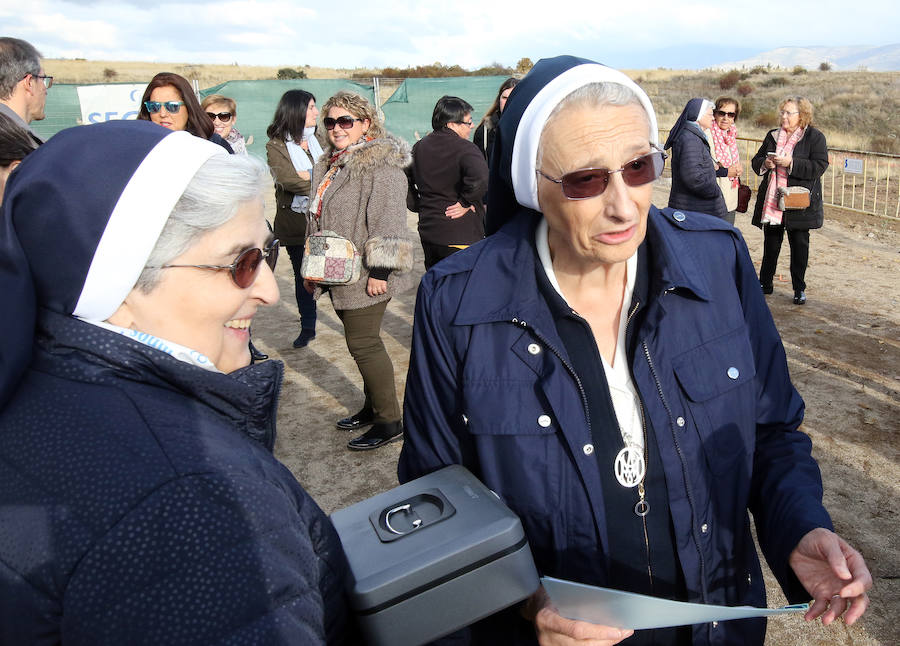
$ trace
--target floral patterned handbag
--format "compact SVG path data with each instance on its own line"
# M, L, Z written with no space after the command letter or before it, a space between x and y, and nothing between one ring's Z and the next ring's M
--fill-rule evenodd
M359 279L361 270L361 257L353 242L329 230L325 230L308 235L306 239L301 266L301 274L305 279L316 282L322 285L346 285L354 283Z

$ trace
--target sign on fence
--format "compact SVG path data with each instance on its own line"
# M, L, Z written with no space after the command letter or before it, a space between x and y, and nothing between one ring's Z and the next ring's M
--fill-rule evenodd
M79 86L77 91L81 112L81 124L89 124L121 119L134 119L138 115L140 100L147 84L119 84Z
M844 173L863 174L863 160L857 159L845 158L844 163Z

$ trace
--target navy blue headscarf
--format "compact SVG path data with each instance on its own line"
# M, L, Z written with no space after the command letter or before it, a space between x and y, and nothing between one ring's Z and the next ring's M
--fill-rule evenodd
M36 317L40 307L93 320L104 320L114 313L135 284L174 205L202 163L215 154L226 154L222 148L184 132L174 132L147 121L115 121L63 130L27 157L9 178L0 215L0 292L5 297L0 322L0 409L8 402L30 362Z
M542 130L553 109L567 96L579 88L592 83L616 83L629 88L637 96L648 116L651 143L658 144L658 133L655 112L645 92L623 73L590 60L566 55L538 61L529 73L513 88L497 126L491 163L488 201L485 228L489 236L518 213L538 211L535 167L537 150Z
M696 97L689 100L673 126L672 127L663 148L667 150L672 147L677 137L683 129L693 123L698 131L701 129L696 124L703 112L704 104L708 103L712 106L712 103L703 98Z

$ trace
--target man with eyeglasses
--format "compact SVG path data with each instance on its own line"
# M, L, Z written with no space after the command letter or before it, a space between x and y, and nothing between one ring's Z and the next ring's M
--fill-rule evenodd
M409 209L419 213L418 229L424 252L426 270L444 258L484 238L484 214L483 197L487 189L488 167L479 149L468 138L473 126L471 105L460 97L444 96L437 101L432 118L433 132L414 145L412 151L413 161L408 170L410 178Z
M20 39L9 37L0 37L0 113L5 114L28 131L38 145L44 142L31 128L30 123L44 119L47 91L52 85L53 77L44 74L40 53L29 43Z

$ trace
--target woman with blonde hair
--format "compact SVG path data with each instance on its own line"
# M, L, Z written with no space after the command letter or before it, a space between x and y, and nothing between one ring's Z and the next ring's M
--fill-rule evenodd
M328 140L322 158L314 165L307 232L330 230L352 241L362 255L362 271L356 283L329 287L328 291L337 314L343 324L348 349L356 362L364 382L365 401L360 411L337 422L338 429L353 430L372 425L366 433L347 444L353 450L375 449L402 436L401 412L395 389L393 367L380 336L381 323L388 303L392 296L412 286L413 243L406 222L407 177L404 170L411 162L410 149L405 142L386 132L374 106L358 94L342 91L329 98L322 108Z
M805 276L809 254L809 229L822 228L824 218L821 178L829 164L826 138L822 132L812 126L813 105L804 97L788 97L779 104L781 127L768 132L762 144L751 162L754 172L764 177L759 188L752 223L764 231L764 249L759 278L764 294L773 294L773 281L784 236L786 231L791 254L790 269L795 305L804 305L807 301ZM786 186L800 186L809 189L809 204L806 208L786 211L779 209L778 189Z
M228 142L235 154L247 154L246 141L236 126L236 103L232 98L219 94L212 94L205 97L201 103L201 108L213 123L215 133Z

